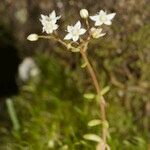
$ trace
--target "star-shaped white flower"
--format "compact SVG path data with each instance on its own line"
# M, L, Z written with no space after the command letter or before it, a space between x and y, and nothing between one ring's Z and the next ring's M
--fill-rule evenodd
M53 11L48 15L50 16L44 15L41 14L41 17L40 22L42 23L43 27L43 32L46 32L48 34L54 33L52 32L57 29L58 29L58 25L56 24L57 20L59 20L61 16L56 16L56 12L54 11Z
M68 34L66 35L64 39L66 40L70 40L71 38L74 42L78 41L79 38L81 34L82 35L87 31L83 28L81 28L81 22L79 21L73 26L67 26L67 30Z
M90 19L94 21L95 21L95 26L99 26L103 24L110 25L112 24L112 19L115 17L116 13L107 14L105 11L101 10L99 10L101 11L97 14L93 16L90 16Z

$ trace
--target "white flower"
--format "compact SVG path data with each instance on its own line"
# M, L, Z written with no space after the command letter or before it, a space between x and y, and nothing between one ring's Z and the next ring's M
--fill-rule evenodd
M36 77L39 73L39 69L32 58L28 57L26 58L25 58L19 66L19 71L18 69L20 79L25 82L26 81L31 77Z
M37 34L30 34L27 38L27 40L32 41L37 41L39 37L38 36Z
M80 13L81 18L85 19L89 17L89 13L87 9L82 9L81 8Z
M48 15L50 16L42 15L41 13L41 17L40 22L42 23L43 27L43 32L46 32L48 34L54 33L52 32L57 29L58 29L58 25L56 24L57 20L59 20L61 16L56 16L56 12L55 11L51 11L53 12Z
M93 27L91 29L91 34L93 38L98 38L103 36L107 33L102 33L102 28L99 28L97 29Z
M95 26L99 26L103 24L110 25L112 24L112 19L115 17L116 13L107 14L105 11L101 10L99 10L101 11L97 14L93 16L90 16L90 19L94 21L95 21Z
M75 42L79 39L80 35L82 35L87 31L83 28L81 28L81 22L79 21L73 26L67 26L67 30L68 34L66 35L64 39L66 40L70 40L71 39Z

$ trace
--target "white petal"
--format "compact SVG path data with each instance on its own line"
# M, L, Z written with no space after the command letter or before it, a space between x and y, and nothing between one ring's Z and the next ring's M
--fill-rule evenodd
M73 27L71 26L67 26L67 30L68 32L72 32Z
M54 30L58 29L58 25L56 24L53 25L53 30Z
M76 28L80 29L81 27L81 22L79 21L73 26Z
M42 13L41 15L40 15L42 19L45 17Z
M105 35L107 33L101 33L99 37L101 37Z
M97 21L99 18L99 16L97 15L93 16L90 16L90 19L94 21Z
M108 14L107 17L108 20L111 20L115 17L116 13L110 13L112 14Z
M47 23L48 16L42 15L41 13L41 18L39 19L43 26Z
M53 33L53 30L51 29L45 29L45 31L48 35L49 34Z
M65 40L69 40L72 39L72 34L68 33L64 38Z
M79 38L79 36L73 36L72 38L75 43Z
M46 23L46 22L41 19L40 20L41 23L44 27Z
M49 14L50 19L55 19L56 17L56 12L54 10L50 13L52 14Z
M53 10L51 14L49 14L49 20L54 22L55 24L57 20L61 18L61 16L56 16L56 12L54 11Z
M51 28L47 28L46 31L47 34L49 34L53 33L53 29Z
M61 14L60 16L57 16L56 19L57 20L61 18Z
M102 10L100 10L99 15L106 15L106 12Z
M79 32L80 35L82 35L87 31L83 28L81 28Z
M104 22L104 24L109 25L113 24L112 23L110 20L108 20Z
M104 23L103 22L99 20L95 22L95 26L100 26Z
M41 20L44 22L49 20L49 17L46 15L41 15Z

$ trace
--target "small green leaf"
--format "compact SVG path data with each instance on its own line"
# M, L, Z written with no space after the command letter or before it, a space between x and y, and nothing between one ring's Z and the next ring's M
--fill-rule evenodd
M101 124L101 120L97 119L94 119L88 122L88 126L91 127L96 126Z
M83 137L84 139L96 142L98 142L102 141L102 140L98 135L92 134L85 134Z
M110 89L110 88L111 87L108 86L104 87L101 91L101 95L105 95Z
M84 98L89 99L94 99L95 98L95 94L91 93L86 93L82 96L84 96Z

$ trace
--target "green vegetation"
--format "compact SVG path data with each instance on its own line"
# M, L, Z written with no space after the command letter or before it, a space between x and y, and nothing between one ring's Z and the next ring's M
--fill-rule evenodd
M36 149L40 150L47 149L72 149L70 150L85 149L90 150L95 148L96 144L95 142L90 142L83 139L83 135L89 133L99 134L100 130L97 126L92 127L88 127L88 122L94 119L99 119L99 109L94 100L84 98L82 93L90 92L92 91L91 87L87 87L88 83L84 83L81 79L84 79L85 75L84 70L79 67L75 67L74 69L54 54L50 56L39 53L35 57L41 70L40 77L38 78L32 79L25 85L22 88L19 96L12 97L18 117L20 123L21 129L16 132L11 125L9 129L7 129L1 123L0 134L1 132L0 148L5 150L14 149ZM148 138L147 115L139 119L138 113L145 110L140 110L141 98L146 96L136 92L129 92L125 94L128 98L124 103L123 100L124 91L114 86L108 81L105 73L102 73L101 79L104 85L111 85L109 92L105 96L109 99L108 106L108 116L110 123L110 135L109 140L112 150L126 149L133 150L146 150L148 145ZM111 63L108 58L103 61L103 63L113 64L105 67L112 69L116 64L120 65L120 61L124 61L120 58L118 58ZM128 102L137 104L133 108L128 108ZM139 59L138 62L132 63L132 65L137 65L143 62ZM98 51L100 55L104 55L104 50L104 49ZM140 40L136 39L134 34L130 41ZM71 59L77 58L76 53ZM129 88L132 81L128 81ZM91 82L87 77L86 82ZM107 50L105 53L106 56L108 51ZM140 119L141 125L138 123ZM136 109L135 114L133 109ZM9 120L8 123L12 124ZM140 34L140 32L135 34Z
M36 78L32 78L25 84L20 83L20 93L16 96L10 97L13 103L7 105L11 108L6 108L0 115L0 146L0 150L95 150L97 143L84 139L84 134L93 134L98 135L101 131L100 125L96 126L92 126L91 120L100 118L99 107L95 100L94 89L81 59L80 54L64 51L64 48L53 42L49 45L47 41L40 41L28 48L23 45L27 45L26 40L19 37L24 37L25 33L30 30L23 28L26 24L18 24L14 30L13 33L18 41L15 46L19 48L23 53L20 52L22 56L33 54L32 48L37 51L33 56L40 69L40 75ZM94 4L89 0L78 2L71 0L69 1L63 1L63 5L59 3L68 13L61 14L68 18L68 25L73 15L77 16L75 12L82 6L87 6L91 13L103 6L109 10L117 12L116 18L110 29L105 29L107 33L105 37L98 40L94 40L91 44L88 51L90 59L93 65L97 70L98 78L101 83L105 97L107 101L107 118L109 122L109 143L112 150L148 150L150 147L150 71L150 25L148 25L148 4L147 0L119 1L114 5L110 2L103 1L99 4L98 0ZM29 3L28 10L34 8L32 13L28 14L30 18L27 26L34 24L32 29L37 28L33 31L41 31L36 21L39 16L36 11L42 10L50 10L48 6L41 3L31 7ZM11 28L11 22L12 18L5 17L8 6L2 8L4 16L2 15L5 24L9 23ZM65 22L61 21L62 27L66 27ZM13 109L13 105L17 115L17 120ZM14 22L15 26L19 22L15 20ZM12 117L16 121L12 122ZM98 119L97 123L100 123Z

